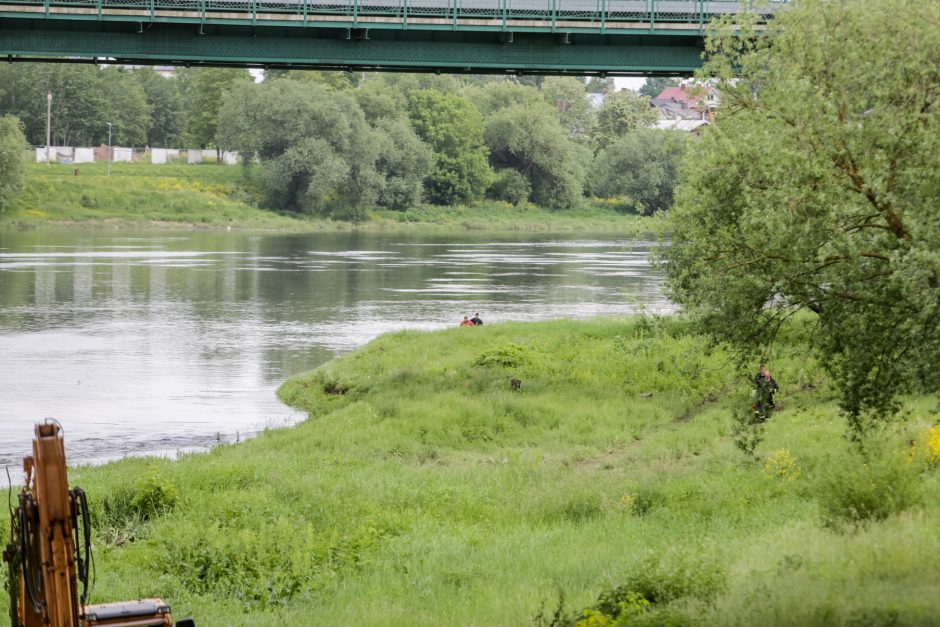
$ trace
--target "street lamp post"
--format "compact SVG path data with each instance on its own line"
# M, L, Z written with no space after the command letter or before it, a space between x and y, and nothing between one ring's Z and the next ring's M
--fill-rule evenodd
M46 137L46 164L49 165L50 161L51 128L51 108L52 96L51 91L47 93L47 114Z
M112 123L108 122L107 124L108 128L108 155L107 176L110 176L111 172L112 150L111 145L112 127Z

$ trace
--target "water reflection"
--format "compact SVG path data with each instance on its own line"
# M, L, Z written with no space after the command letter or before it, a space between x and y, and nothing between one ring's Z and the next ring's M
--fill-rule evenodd
M660 277L648 266L649 242L535 237L381 235L362 233L286 235L226 233L31 233L0 233L0 353L3 357L0 399L0 465L14 463L28 451L33 421L52 416L65 425L72 461L204 445L302 418L275 400L273 389L288 376L310 369L385 332L406 328L433 329L454 325L466 314L481 311L487 322L625 314L639 307L660 311L671 308L662 294Z

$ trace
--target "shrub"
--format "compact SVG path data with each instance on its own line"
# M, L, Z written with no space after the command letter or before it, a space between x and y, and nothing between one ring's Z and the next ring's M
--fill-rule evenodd
M497 200L502 200L518 206L524 205L528 200L531 193L531 186L528 180L519 172L513 169L508 168L499 171L496 179L491 185L488 191L488 196Z
M752 400L746 400L741 396L735 400L732 416L732 426L731 431L736 447L749 457L753 457L757 448L764 439L763 423L759 421L752 407Z
M821 482L816 494L825 526L835 529L841 529L886 519L905 510L919 502L920 492L916 468L901 455L889 454L871 459L860 453L854 453L844 458L844 463L834 467Z
M632 593L642 596L651 603L667 603L683 597L692 597L704 601L709 601L725 588L726 574L717 561L697 552L693 553L674 551L663 556L650 556L639 565L634 572L629 575L625 584L619 588L620 592L619 596L625 599Z
M623 585L602 592L593 606L582 611L575 623L576 627L646 624L665 625L680 625L688 622L687 617L660 606L686 597L709 603L726 586L726 574L714 559L708 559L702 554L676 551L661 557L653 555L641 562Z
M99 509L94 502L90 502L93 523L100 533L101 540L107 544L122 545L131 543L148 533L149 526L145 524L173 510L179 499L177 490L174 484L153 470L150 474L137 480L132 484L127 484L119 487L103 498Z
M152 474L135 482L135 487L131 505L142 520L149 520L172 510L178 501L178 492L174 484L168 480L156 474Z
M483 352L472 362L476 366L491 366L518 367L530 362L526 349L513 343L509 343Z
M103 524L111 526L122 526L129 523L149 520L173 510L178 500L178 493L173 483L153 472L147 476L139 479L132 485L122 486L102 499Z

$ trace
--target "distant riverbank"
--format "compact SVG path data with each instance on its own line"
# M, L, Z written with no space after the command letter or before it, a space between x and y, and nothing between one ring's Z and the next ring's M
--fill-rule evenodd
M609 205L588 202L580 209L555 211L534 207L517 207L501 202L485 201L473 206L440 207L427 205L403 212L385 210L372 212L368 220L357 223L313 218L269 211L260 208L260 195L256 187L244 177L241 167L213 165L180 165L112 164L111 177L107 176L107 164L78 165L30 164L25 188L11 210L0 219L0 228L66 228L76 225L114 228L147 226L171 229L254 229L290 231L400 230L560 232L586 232L630 235L657 234L664 232L664 220L621 213Z

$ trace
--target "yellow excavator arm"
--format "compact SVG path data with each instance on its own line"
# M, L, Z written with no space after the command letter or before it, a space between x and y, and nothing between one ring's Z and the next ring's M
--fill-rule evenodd
M32 456L24 458L25 485L19 495L18 505L11 513L11 540L3 554L4 561L8 562L11 623L13 627L173 627L170 607L159 598L95 605L87 605L91 559L91 529L85 492L77 487L69 489L67 475L63 431L57 421L47 420L36 425ZM176 622L176 627L195 627L191 618Z

